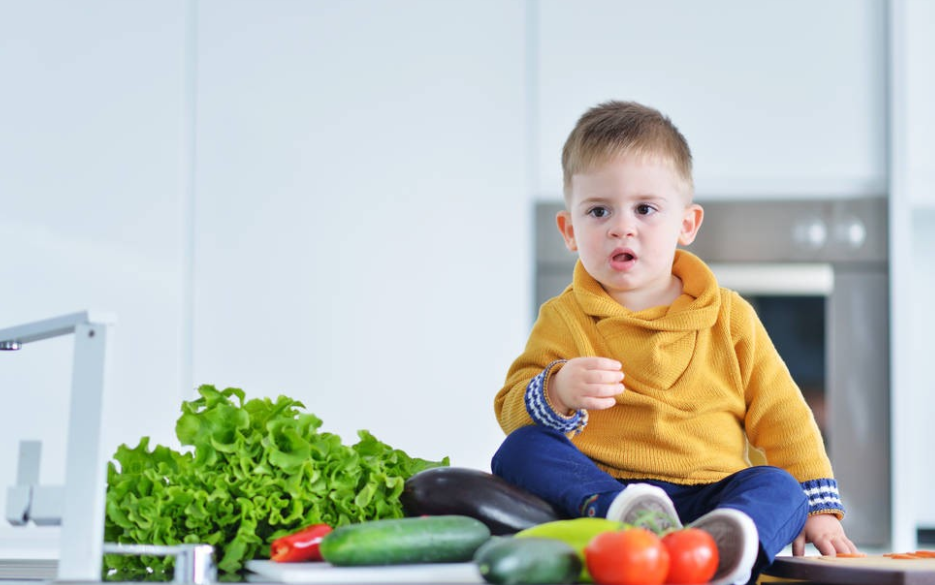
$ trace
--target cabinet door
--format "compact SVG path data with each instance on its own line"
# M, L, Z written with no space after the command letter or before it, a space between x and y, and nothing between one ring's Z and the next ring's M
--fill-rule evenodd
M935 528L935 503L929 495L929 487L935 479L935 461L931 447L935 439L930 413L935 409L935 387L929 365L931 358L931 333L935 326L935 311L930 300L930 292L935 284L935 120L931 105L935 97L935 74L930 63L935 52L935 5L925 0L898 0L890 3L892 78L890 118L891 167L890 260L892 331L891 337L892 377L891 411L893 434L893 484L894 548L903 549L916 545L918 530L923 529L929 533Z
M286 394L300 399L347 443L356 442L357 429L367 429L391 445L423 457L452 456L452 463L485 468L502 435L492 413L492 401L512 358L526 340L531 263L523 149L525 145L523 2L451 2L421 1L287 2L199 1L199 84L194 373L198 382L240 386L251 396Z
M904 22L896 34L901 34L902 38L893 40L898 43L901 60L893 65L898 68L893 77L904 86L892 95L895 102L892 107L903 119L899 122L902 135L895 138L902 141L904 158L899 161L905 165L905 176L909 201L912 205L935 210L935 110L932 106L935 101L935 67L931 64L935 53L935 3L922 0L904 0L901 4L904 13Z
M538 4L537 132L539 138L536 159L539 197L557 197L561 192L560 148L578 117L589 107L609 99L635 100L660 109L679 127L693 149L697 193L703 197L882 195L886 186L886 31L885 3L879 0L795 1L766 3L734 0L655 2L607 0L541 0Z
M184 101L185 11L183 2L126 2L93 0L79 3L44 1L0 3L0 73L0 235L4 248L0 269L0 329L89 309L114 313L118 321L113 333L112 391L105 409L104 447L108 457L120 442L135 444L144 433L160 444L172 439L181 394L179 374L183 276L181 267L184 199L183 145L187 135L180 123ZM66 433L71 384L73 338L63 337L27 345L19 352L0 352L0 390L4 415L0 433L0 503L15 480L18 442L23 439L43 440L41 479L43 486L63 483ZM13 528L0 521L0 548L5 559L55 555L56 528Z

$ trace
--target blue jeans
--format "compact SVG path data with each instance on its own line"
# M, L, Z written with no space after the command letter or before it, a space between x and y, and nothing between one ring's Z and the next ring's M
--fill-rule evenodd
M598 495L603 504L604 513L615 495L630 483L647 483L662 488L672 500L682 522L688 524L716 508L735 508L750 516L757 528L760 541L760 555L753 575L772 562L775 556L798 536L804 526L808 512L808 500L799 482L783 469L767 466L757 466L742 470L716 483L697 485L682 485L654 480L618 480L601 470L564 435L548 428L534 425L520 428L510 434L493 457L491 467L494 474L544 499L571 517L581 516L581 504L591 496Z

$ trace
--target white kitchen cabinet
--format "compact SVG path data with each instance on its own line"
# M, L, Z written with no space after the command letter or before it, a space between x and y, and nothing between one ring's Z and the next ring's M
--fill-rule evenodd
M348 443L356 442L357 429L368 429L385 442L424 458L451 456L452 465L486 468L502 437L491 404L510 363L525 342L531 281L530 209L525 202L524 2L492 0L454 4L429 0L333 2L205 1L199 2L198 172L195 234L194 373L196 382L243 387L249 397L288 395L299 399Z
M47 0L24 2L0 0L0 204L0 237L4 244L0 273L0 329L93 308L116 314L111 396L104 431L105 448L110 454L119 442L136 442L145 433L159 443L171 438L180 397L179 365L183 278L182 224L184 167L181 153L186 135L182 128L186 25L185 2L96 0L77 3ZM0 430L0 499L5 511L6 489L15 479L18 441L35 438L43 441L42 484L62 484L74 339L67 337L28 345L18 352L0 352L0 396L5 414ZM54 556L58 531L52 528L15 528L0 520L0 557Z
M932 63L935 58L935 3L928 0L894 0L904 12L905 23L895 42L902 43L902 59L897 77L905 85L899 94L898 113L904 122L901 127L908 200L913 207L935 209L935 107L935 68Z
M886 3L882 0L837 0L754 3L737 0L651 2L607 0L540 0L534 3L538 10L534 124L538 140L533 153L538 198L557 199L561 193L561 146L578 117L589 107L609 99L635 100L658 108L676 123L693 149L697 192L700 198L815 197L884 195L887 187L886 150Z
M935 117L930 110L935 96L935 74L931 65L935 52L935 6L927 0L894 0L890 7L891 86L890 91L891 194L890 215L891 299L892 325L891 342L893 485L894 547L899 550L910 549L916 544L917 528L935 529L935 504L931 498L930 487L935 481L935 458L931 447L935 442L935 430L930 419L935 407L935 384L928 365L932 362L931 335L935 327L935 311L932 307L930 292L935 284L935 137Z

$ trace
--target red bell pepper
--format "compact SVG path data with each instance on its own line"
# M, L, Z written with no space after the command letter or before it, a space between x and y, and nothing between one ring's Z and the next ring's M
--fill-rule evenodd
M332 531L332 527L326 524L315 524L295 533L276 539L271 546L270 556L272 561L282 562L323 561L320 551L320 544L325 535Z

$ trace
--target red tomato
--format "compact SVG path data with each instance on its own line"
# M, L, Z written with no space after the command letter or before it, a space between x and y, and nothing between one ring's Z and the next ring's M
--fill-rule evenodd
M632 528L624 530L600 533L592 539L584 549L587 570L598 585L661 585L665 581L669 566L669 555L658 536L648 530L641 528Z
M670 555L670 563L668 576L666 580L666 584L689 585L705 583L711 580L717 570L719 558L716 544L712 536L706 531L696 528L687 528L672 532L663 537L662 542Z

